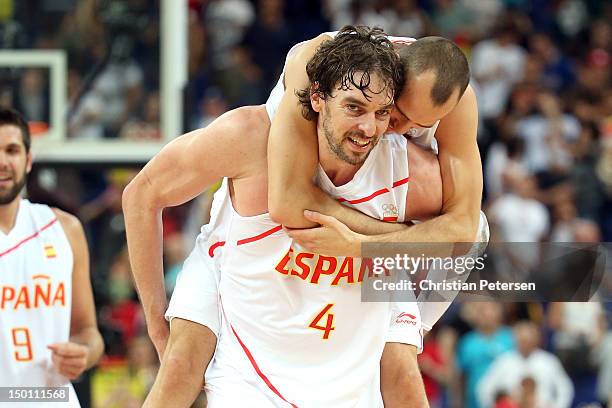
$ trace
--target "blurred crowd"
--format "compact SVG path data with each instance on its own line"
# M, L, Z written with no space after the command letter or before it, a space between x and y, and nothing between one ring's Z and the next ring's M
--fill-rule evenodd
M479 98L480 122L478 139L483 161L485 194L483 206L491 224L493 241L520 242L608 242L612 240L612 3L595 0L189 0L188 29L188 82L185 92L184 131L203 127L224 112L237 106L263 103L281 71L284 58L291 45L347 24L377 25L396 36L442 35L456 41L471 62L472 84ZM454 305L426 338L425 350L419 359L432 407L509 408L604 406L612 399L612 329L608 328L611 304L596 301L588 303L466 303ZM68 56L68 138L96 140L112 138L159 140L159 96L160 2L140 0L0 0L0 49L66 49ZM139 407L155 376L157 357L147 337L131 277L120 200L122 190L137 169L35 168L27 191L33 200L50 203L77 213L86 226L92 254L92 279L107 352L102 364L79 383L79 393L95 407ZM187 204L164 212L164 255L168 293L202 223L207 221L210 192ZM0 69L0 104L17 106L32 123L49 123L48 72L41 68Z

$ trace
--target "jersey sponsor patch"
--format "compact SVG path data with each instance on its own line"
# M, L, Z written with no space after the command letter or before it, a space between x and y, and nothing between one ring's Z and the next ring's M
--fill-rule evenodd
M417 318L415 315L408 313L404 312L400 312L395 319L395 323L398 324L412 325L415 326L417 325Z

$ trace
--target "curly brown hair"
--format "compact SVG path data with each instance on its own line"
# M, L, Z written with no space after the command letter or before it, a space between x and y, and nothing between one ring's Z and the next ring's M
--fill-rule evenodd
M333 39L323 42L305 67L311 86L295 92L302 106L302 114L306 120L315 120L318 114L312 108L310 98L313 93L319 93L323 99L331 96L335 90L346 90L353 88L359 89L369 101L374 90L369 89L372 75L378 75L383 81L385 86L379 93L390 91L395 100L403 86L404 76L400 60L382 29L363 26L344 26Z

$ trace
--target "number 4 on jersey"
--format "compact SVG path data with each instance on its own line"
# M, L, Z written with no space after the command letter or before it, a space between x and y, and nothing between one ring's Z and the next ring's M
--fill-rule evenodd
M310 328L318 329L324 331L322 339L328 339L331 331L335 329L332 325L333 323L334 315L328 312L334 304L327 304L323 310L315 317L309 325ZM321 326L320 323L327 313L327 317L325 326Z

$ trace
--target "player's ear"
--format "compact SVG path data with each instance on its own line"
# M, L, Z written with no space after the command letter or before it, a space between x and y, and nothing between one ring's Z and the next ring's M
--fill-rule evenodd
M310 95L311 105L313 110L318 113L322 110L323 106L324 98L323 94L320 92L319 88L319 84L316 82L311 85L310 90Z
M32 166L32 154L31 150L27 153L26 158L26 174L28 174L31 172Z

